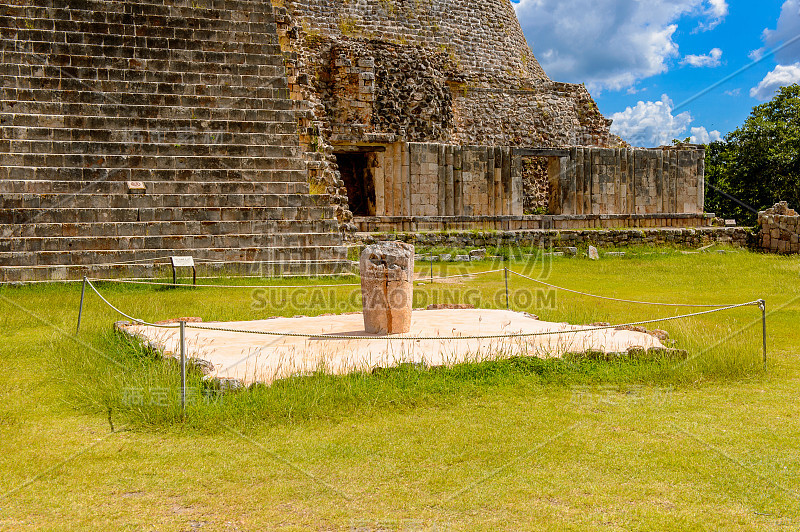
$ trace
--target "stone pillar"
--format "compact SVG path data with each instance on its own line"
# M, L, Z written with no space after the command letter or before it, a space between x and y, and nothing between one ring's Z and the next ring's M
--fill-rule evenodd
M365 329L368 334L401 334L410 332L413 301L414 245L393 241L391 242L381 242L366 247L360 258L361 283Z

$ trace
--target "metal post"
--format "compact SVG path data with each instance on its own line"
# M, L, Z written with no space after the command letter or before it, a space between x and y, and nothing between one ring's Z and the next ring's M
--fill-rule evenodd
M759 301L759 307L762 312L762 330L763 352L763 356L764 370L767 371L767 339L766 316L766 303L763 299Z
M509 308L509 300L508 279L508 270L507 265L504 269L505 288L506 306L507 311Z
M84 276L82 286L79 311L76 330L76 336L79 332L82 318L82 314L84 305L85 294L87 282L87 278L88 277Z
M181 375L181 405L182 417L185 417L186 405L186 346L185 331L186 321L180 321L180 353Z
M434 282L434 274L433 270L434 266L433 255L431 255L429 256L430 260L430 276L431 284L435 283Z

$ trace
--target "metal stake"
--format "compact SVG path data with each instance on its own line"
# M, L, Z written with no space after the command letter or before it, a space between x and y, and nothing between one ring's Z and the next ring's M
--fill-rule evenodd
M762 312L762 332L763 350L763 354L764 370L767 371L767 339L766 316L766 303L763 299L759 301L759 307Z
M185 418L186 404L186 348L185 331L186 321L180 321L180 352L181 360L180 358L181 370L181 405L182 417Z
M507 311L509 308L509 300L508 279L508 270L507 265L504 269L505 288L506 306Z
M82 314L84 305L85 294L87 282L87 278L88 277L84 276L82 286L79 311L76 330L76 336L79 332L82 318Z

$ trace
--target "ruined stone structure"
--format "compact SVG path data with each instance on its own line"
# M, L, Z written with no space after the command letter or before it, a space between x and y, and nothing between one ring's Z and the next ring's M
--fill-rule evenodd
M632 151L608 130L611 122L602 116L584 86L553 82L547 77L528 46L509 0L429 0L410 2L403 0L282 0L275 12L286 58L290 90L300 117L301 140L313 179L335 196L340 220L346 224L354 213L356 229L369 230L412 224L441 229L457 223L469 227L487 227L487 216L521 216L537 210L567 214L601 214L702 213L702 153L692 149L654 152ZM552 148L560 152L575 146L618 150L612 153L594 151L555 156L563 164L543 172L550 162L512 148ZM587 200L587 205L576 208L569 191ZM661 178L664 168L668 173L667 182Z
M793 209L789 208L787 202L780 202L769 209L759 212L758 217L759 232L757 238L757 245L764 251L781 254L795 254L800 253L800 215Z
M624 215L629 226L665 213L683 213L679 226L702 224L702 152L632 152L610 129L585 87L550 81L529 49L509 0L166 0L154 3L144 0L0 0L0 282L107 275L154 275L167 255L190 254L208 270L230 269L251 273L336 272L348 265L342 239L355 229L478 227L514 229L544 229L554 221L524 215L535 209L578 216Z

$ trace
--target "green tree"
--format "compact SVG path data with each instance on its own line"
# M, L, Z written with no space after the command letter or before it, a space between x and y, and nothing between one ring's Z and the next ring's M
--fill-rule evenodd
M740 223L756 223L757 211L770 207L778 201L788 201L791 207L800 207L800 85L795 84L781 89L771 101L754 108L750 116L741 127L726 136L725 141L712 143L707 146L706 159L706 210L723 216L736 218Z

